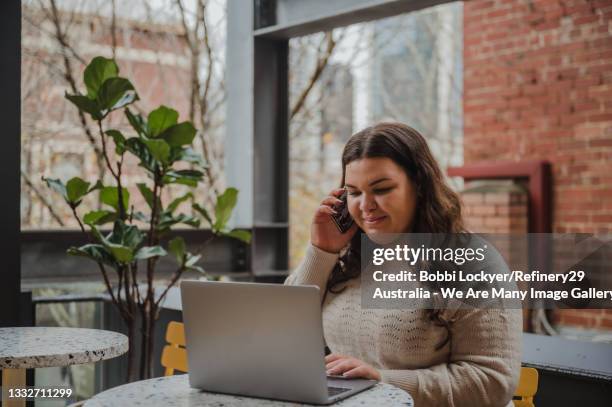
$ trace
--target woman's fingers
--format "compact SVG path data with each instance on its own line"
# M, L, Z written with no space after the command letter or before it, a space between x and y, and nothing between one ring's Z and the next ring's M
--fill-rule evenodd
M325 357L325 362L328 363L337 360L346 358L346 356L339 354L332 353L326 356Z
M334 196L339 197L345 190L345 188L337 188L339 189L335 189L331 192L332 196Z
M334 196L328 196L320 203L323 205L327 205L331 206L342 203L342 200L339 199Z
M347 371L352 369L358 365L354 359L347 359L340 361L338 364L333 367L329 369L327 369L327 374L342 374Z
M360 365L344 372L343 375L344 376L348 378L371 378L369 372L370 374L368 367L363 365Z
M334 206L342 203L342 201L335 196L339 196L344 189L340 188L332 191L331 194L323 199L315 214L315 219L317 222L323 220L328 221L329 219L326 215L336 215L337 211L333 208ZM337 193L340 192L340 194Z
M326 370L327 370L331 369L335 367L347 359L339 359L334 361L333 361L326 364Z
M364 378L378 380L382 380L379 371L362 361L353 357L335 354L331 354L325 357L326 367L326 375L341 375L348 378Z
M325 205L322 205L317 208L317 210L315 214L315 222L317 223L320 221L325 221L325 222L329 221L328 215L332 215L336 214L336 211L330 207Z

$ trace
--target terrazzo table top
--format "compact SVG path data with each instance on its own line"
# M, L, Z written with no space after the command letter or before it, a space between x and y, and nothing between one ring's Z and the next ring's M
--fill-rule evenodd
M188 381L188 374L156 378L135 382L113 388L98 394L87 401L83 407L114 407L122 405L155 407L160 406L174 407L205 406L229 407L236 406L252 406L263 407L267 406L280 407L295 406L300 404L292 402L286 402L214 393L209 393L190 388ZM334 404L332 406L396 406L413 407L413 401L409 394L400 389L388 384L379 383L372 388Z
M128 337L116 332L95 329L51 327L13 327L11 328L0 328L0 369L22 369L64 366L89 363L116 357L128 351Z

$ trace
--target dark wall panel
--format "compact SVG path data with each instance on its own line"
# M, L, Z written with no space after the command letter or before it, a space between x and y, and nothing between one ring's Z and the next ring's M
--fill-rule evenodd
M19 324L20 269L19 242L20 218L20 52L21 6L20 1L14 0L0 1L0 50L2 54L2 61L0 65L0 88L2 92L0 99L0 121L2 128L2 146L0 150L0 189L2 196L0 203L0 223L2 230L0 241L0 257L2 261L0 268L1 279L0 290L0 326L12 326Z

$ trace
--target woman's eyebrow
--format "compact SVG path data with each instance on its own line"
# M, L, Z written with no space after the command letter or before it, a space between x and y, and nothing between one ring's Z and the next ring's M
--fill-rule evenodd
M371 186L378 183L383 182L381 181L391 180L391 179L387 177L382 177L384 178L380 178L369 183L369 186ZM345 183L345 187L357 188L355 186Z

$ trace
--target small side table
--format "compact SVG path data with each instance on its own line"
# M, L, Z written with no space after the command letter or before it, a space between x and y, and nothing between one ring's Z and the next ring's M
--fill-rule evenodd
M13 328L0 328L0 367L2 371L2 384L3 389L14 388L22 388L26 386L25 379L26 369L35 368L67 366L95 362L120 356L128 351L128 336L115 332L95 329L50 327L15 327ZM25 407L25 400L7 400L3 398L1 405L9 407Z

